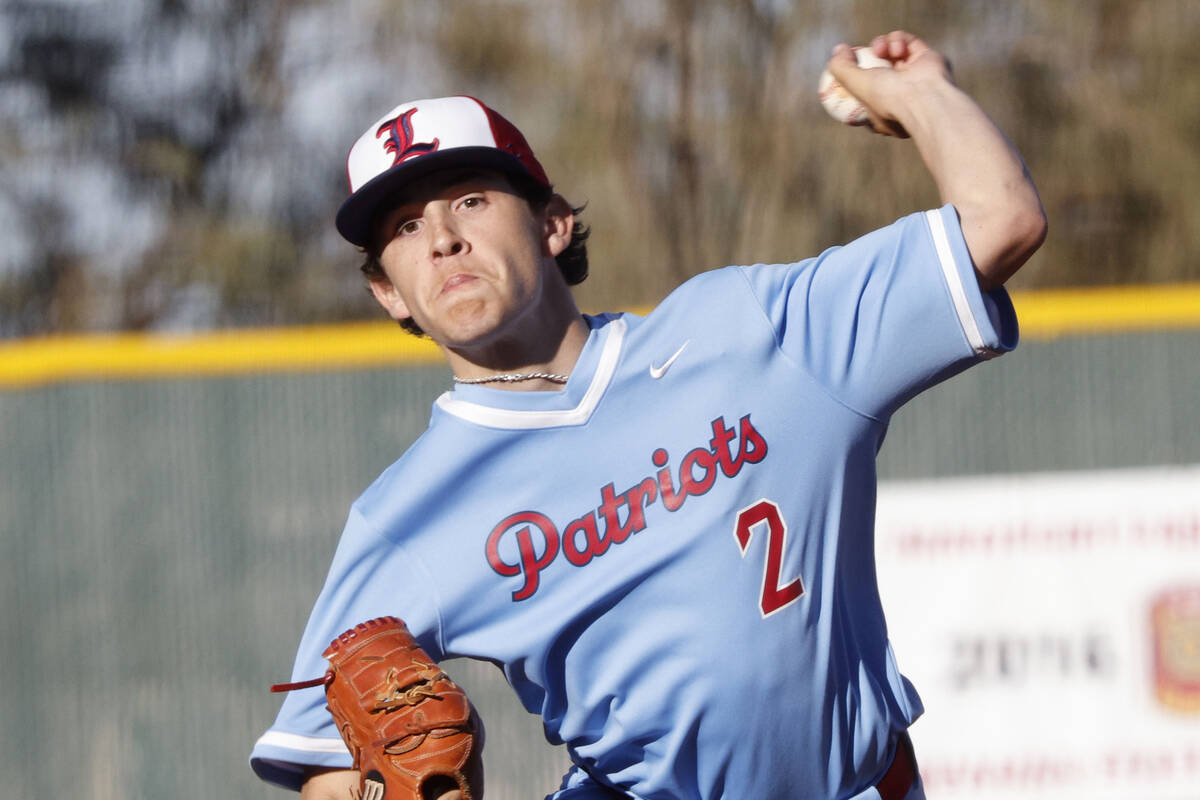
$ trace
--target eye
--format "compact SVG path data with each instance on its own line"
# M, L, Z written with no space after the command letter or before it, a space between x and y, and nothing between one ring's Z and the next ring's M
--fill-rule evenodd
M485 202L481 195L471 195L462 199L459 204L459 208L472 209L479 207Z
M410 236L416 234L420 229L420 220L415 219L401 220L395 228L395 236Z

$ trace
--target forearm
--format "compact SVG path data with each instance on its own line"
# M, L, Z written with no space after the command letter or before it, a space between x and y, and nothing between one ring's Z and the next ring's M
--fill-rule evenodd
M301 800L359 800L360 774L357 770L322 770L314 772L308 776L302 786L300 794ZM444 789L439 793L427 795L431 800L463 800L463 793L457 789Z
M323 770L313 770L304 781L300 794L301 800L357 800L360 781L359 774L356 770Z
M982 286L987 289L1003 284L1032 254L1045 238L1046 222L1040 199L1028 170L1013 144L966 93L949 81L932 79L906 86L908 95L900 106L896 117L912 138L936 184L943 203L954 204Z
M828 66L835 78L867 107L872 130L887 136L912 136L945 201L954 205L982 287L988 290L1005 282L1041 244L1046 232L1045 215L1031 177L1015 147L968 95L956 87L946 60L917 37L901 30L873 39L871 52L893 64L893 69L860 69L850 47L837 45Z

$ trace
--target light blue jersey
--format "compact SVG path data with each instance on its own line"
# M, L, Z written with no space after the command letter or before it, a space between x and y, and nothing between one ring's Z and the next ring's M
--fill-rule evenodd
M379 615L399 615L433 657L469 656L499 664L527 710L541 715L549 741L566 743L576 765L553 798L601 797L600 784L638 798L869 798L892 757L898 737L922 711L919 698L893 662L877 590L873 550L875 459L893 411L919 391L1016 343L1016 321L1004 290L981 295L953 207L917 214L806 262L720 269L686 282L648 316L606 315L588 318L590 337L563 392L518 392L468 385L438 397L427 432L357 500L302 640L293 673L298 681L324 672L323 648L344 629ZM302 765L350 766L319 687L288 694L274 726L257 743L251 761L260 777L296 789Z

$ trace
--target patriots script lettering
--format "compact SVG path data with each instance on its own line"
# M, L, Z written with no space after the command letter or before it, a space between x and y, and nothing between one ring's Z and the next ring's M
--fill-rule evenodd
M414 143L411 117L416 113L417 109L413 108L396 118L386 121L377 129L376 134L377 139L387 133L388 137L383 144L385 152L393 154L393 166L413 157L420 156L438 149L440 141L436 137L432 142L420 143Z
M485 551L489 565L498 574L507 577L523 577L523 583L511 596L515 602L534 596L540 586L540 574L561 554L574 567L583 567L647 527L646 508L659 500L669 512L677 511L690 498L708 493L720 476L733 479L746 464L756 464L767 456L767 443L746 415L741 418L736 429L728 426L723 416L711 421L712 436L707 447L698 447L685 454L673 479L669 453L661 447L652 451L651 460L658 471L618 494L612 482L600 488L601 504L569 522L561 532L550 518L541 512L529 510L511 514L499 522L487 537ZM516 541L516 560L506 561L501 554L501 545L506 541ZM736 454L731 446L737 439Z

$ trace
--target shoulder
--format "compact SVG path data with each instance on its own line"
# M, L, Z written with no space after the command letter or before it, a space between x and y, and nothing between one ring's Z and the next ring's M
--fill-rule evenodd
M446 441L447 425L444 419L439 425L433 423L418 437L398 459L381 472L353 503L352 510L367 522L377 524L381 518L393 518L401 510L397 507L427 494L431 489L428 485L437 472L430 469L430 463L445 463L447 452L454 452L454 447Z
M682 283L663 300L654 312L726 306L741 299L764 298L777 291L782 291L820 271L831 272L850 265L862 266L893 259L924 258L944 247L943 240L949 239L952 244L959 231L959 223L952 207L948 206L939 209L909 214L844 244L829 247L815 257L807 257L791 262L726 266L700 273Z
M706 316L710 317L714 314L725 314L741 305L752 302L752 293L745 274L746 267L728 266L703 272L685 281L677 287L655 307L650 317L664 317L682 315Z

